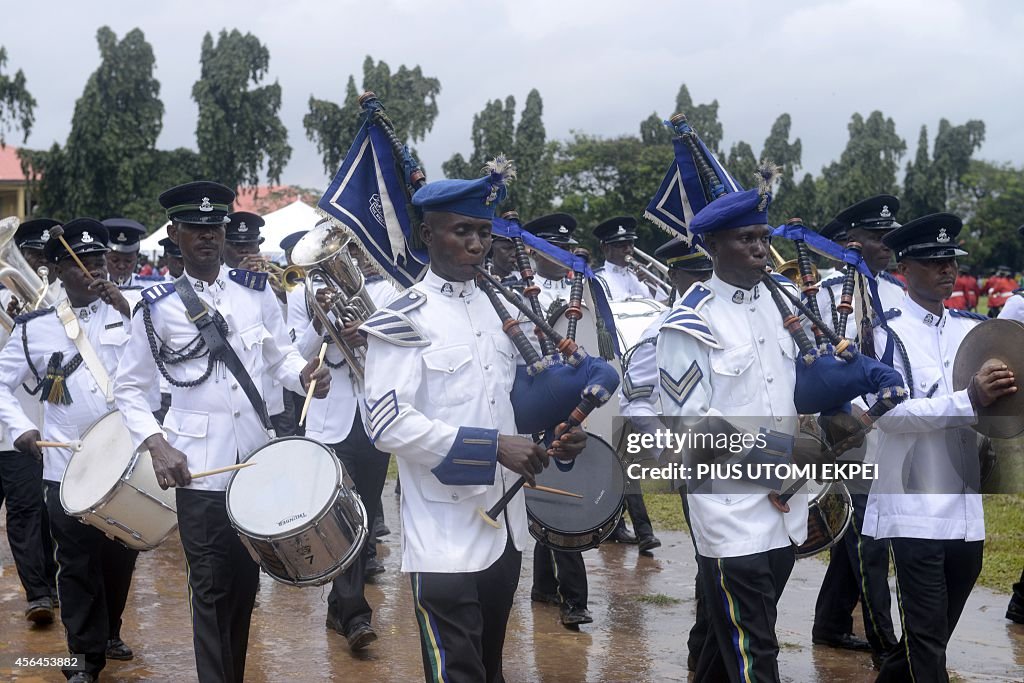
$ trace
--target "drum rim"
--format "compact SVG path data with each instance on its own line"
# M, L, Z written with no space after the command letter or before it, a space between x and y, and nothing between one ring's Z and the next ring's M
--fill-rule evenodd
M828 481L820 494L808 502L808 510L817 503L817 501L836 487L835 493L841 497L845 503L847 512L844 522L839 531L829 543L812 551L801 552L799 548L805 544L793 544L796 559L801 559L813 556L830 549L840 542L853 523L854 513L852 495L844 482L838 479Z
M302 436L290 435L275 438L250 452L241 462L246 462L257 453L276 443L292 440L299 440L314 443L328 452L335 467L335 471L338 476L333 492L328 501L319 511L309 517L309 523L301 528L268 535L251 532L240 525L232 512L230 504L230 492L236 478L243 470L239 469L232 472L225 490L225 508L232 527L239 533L258 540L270 541L287 539L300 533L310 525L315 526L328 514L337 500L342 488L348 488L344 482L345 471L340 461L330 447L314 439ZM362 504L361 498L355 493L354 488L350 490Z
M75 454L73 453L62 475L59 490L59 495L61 506L69 516L80 518L86 514L100 509L110 501L113 497L126 483L124 477L125 473L134 470L138 463L141 451L149 452L145 446L140 445L133 453L127 464L120 474L116 483L95 503L84 509L74 511L66 505L65 490L65 483L67 479L67 471L70 466ZM83 442L99 423L114 414L121 414L116 410L111 410L98 418L83 432L80 438Z

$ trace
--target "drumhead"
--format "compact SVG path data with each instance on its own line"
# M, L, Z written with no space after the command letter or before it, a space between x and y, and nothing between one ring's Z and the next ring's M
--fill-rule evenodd
M663 304L651 299L641 298L633 298L624 300L608 302L615 321L615 325L622 350L625 351L641 341L643 333L666 308Z
M583 499L526 489L526 503L529 516L547 529L561 534L574 534L590 532L598 528L618 513L623 501L625 486L625 475L621 464L611 446L601 438L589 433L586 449L577 457L572 469L562 472L553 461L536 479L537 484L583 495Z
M60 491L61 503L70 514L84 512L100 503L121 479L134 458L134 449L131 436L124 424L120 412L113 411L100 418L89 427L81 437L82 449L73 454L65 471Z
M230 518L237 529L254 536L271 537L289 533L310 523L332 504L338 487L342 480L342 467L331 450L319 442L302 437L286 437L273 440L252 453L245 461L258 464L234 472L227 488L227 510Z

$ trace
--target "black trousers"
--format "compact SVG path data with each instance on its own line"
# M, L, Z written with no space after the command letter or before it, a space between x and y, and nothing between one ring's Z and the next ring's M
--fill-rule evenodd
M296 408L293 397L294 393L281 388L277 390L283 392L283 397L284 411L270 416L271 423L277 437L290 436L297 433L297 423L302 404L301 401Z
M177 489L176 500L180 535L187 565L194 648L199 682L203 683L224 682L239 683L243 681L250 622L259 578L259 565L254 562L226 516L226 492Z
M83 657L85 672L97 675L104 668L106 644L115 626L119 630L137 552L109 538L96 528L83 524L77 519L66 514L60 502L59 482L44 481L44 495L48 511L58 567L58 591L61 604L60 615L66 631L69 652ZM65 671L66 677L70 678L74 671Z
M522 554L516 550L511 540L507 538L506 547L501 557L485 570L471 573L410 573L415 610L420 633L424 678L429 683L503 683L502 654L506 628L520 574Z
M6 497L7 515L7 534L18 575L29 602L52 595L56 590L56 565L54 561L48 516L43 498L42 477L42 463L31 456L17 451L0 452L0 502Z
M946 670L946 647L982 567L983 541L936 540L901 538L892 538L891 545L903 631L899 647L885 660L877 678L878 682L927 681L931 683L941 683L949 680Z
M562 605L571 608L586 609L588 604L588 584L585 564L581 552L573 551L556 551L536 541L533 558L533 589L543 593L558 596Z
M1024 610L1024 570L1022 570L1021 576L1019 581L1013 585L1011 603L1015 603L1021 607L1018 608Z
M709 638L714 638L710 625L706 602L701 581L701 574L699 558L695 551L695 556L698 560L696 573L694 578L695 606L695 620L690 630L687 641L688 661L690 657L696 662L699 658L705 642ZM686 487L682 486L678 490L682 503L682 507L685 520L690 531L690 536L696 550L696 544L691 527Z
M640 539L653 535L653 528L642 494L638 492L632 493L625 493L625 507L629 514L632 523L635 536ZM619 520L619 526L623 526L625 522L624 517Z
M777 605L795 562L794 548L788 547L745 556L715 559L698 555L698 564L714 637L707 638L698 661L695 681L728 681L735 683L751 680L763 683L780 681L777 661L779 649L775 632Z
M838 637L853 631L852 612L860 600L866 637L875 653L883 655L895 647L897 643L890 614L891 598L888 581L889 543L887 539L877 540L862 533L867 494L852 494L854 515L849 528L840 541L830 551L830 561L817 598L812 634L817 638Z
M328 599L328 615L340 624L347 635L359 623L371 623L372 609L364 597L366 563L370 557L375 555L376 542L372 532L374 519L380 513L381 497L388 469L389 455L374 448L365 432L360 415L357 409L348 437L342 443L330 445L352 480L366 511L369 534L366 545L349 568L335 578Z

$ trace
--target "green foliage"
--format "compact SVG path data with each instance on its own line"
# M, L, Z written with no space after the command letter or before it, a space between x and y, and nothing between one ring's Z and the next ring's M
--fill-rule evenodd
M385 61L375 62L369 54L364 60L363 69L362 91L373 91L384 105L400 140L414 142L422 140L431 129L439 111L436 100L442 86L437 78L425 76L420 66L409 68L403 65L393 74ZM309 113L302 119L307 137L316 144L327 174L333 174L339 167L362 123L359 95L354 77L349 76L344 103L340 106L330 101L309 97Z
M920 131L917 151L914 162L908 162L904 182L904 190L899 217L904 222L915 218L944 210L945 198L943 189L936 179L929 156L927 126L922 126Z
M198 105L199 113L196 131L197 142L204 176L233 188L258 185L265 165L267 181L277 184L292 151L287 142L287 132L278 115L281 102L281 87L276 83L260 86L269 68L269 50L252 34L221 30L215 45L210 33L204 36L200 55L201 75L193 87L192 96Z
M971 158L984 141L985 127L983 121L971 120L961 126L955 126L945 119L941 119L936 137L933 156L929 159L927 129L923 125L920 133L917 153L914 162L908 162L904 186L904 194L900 217L904 222L931 213L945 211L954 194L962 189L964 178L970 169Z
M717 155L723 136L723 126L718 120L718 112L719 104L717 99L708 104L694 105L693 101L686 85L682 84L677 94L675 106L675 112L685 114L688 122L701 138L707 147Z
M949 209L965 219L965 229L961 236L964 247L970 254L961 260L976 267L976 272L984 272L1004 263L1019 271L1024 268L1024 244L1017 234L1016 229L1024 220L1024 169L974 160L969 163L969 169L960 180L960 188L951 199Z
M753 178L758 168L758 161L750 145L742 140L732 145L725 163L727 169L742 187L753 187Z
M23 140L27 140L34 122L34 111L36 104L35 100L27 89L24 73L19 69L12 77L4 74L3 69L7 61L7 54L5 49L0 45L0 146L5 145L5 133L13 129L20 129L23 134Z
M661 117L656 112L652 114L640 124L640 138L644 144L658 144L662 145L671 144L673 136L672 131L664 123Z
M806 208L798 203L801 196L797 191L796 172L801 168L802 144L799 138L789 142L792 121L789 113L783 113L776 119L764 144L761 159L773 162L781 168L780 176L773 191L773 200L770 213L775 223L780 223L797 216L804 218L802 214ZM745 184L749 182L750 176L741 176L740 181Z

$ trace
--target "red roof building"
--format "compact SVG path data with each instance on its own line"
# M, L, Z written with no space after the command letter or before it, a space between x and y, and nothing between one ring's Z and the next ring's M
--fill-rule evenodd
M14 215L23 220L27 212L26 202L27 180L21 168L20 160L17 154L17 148L9 145L0 148L0 218Z

